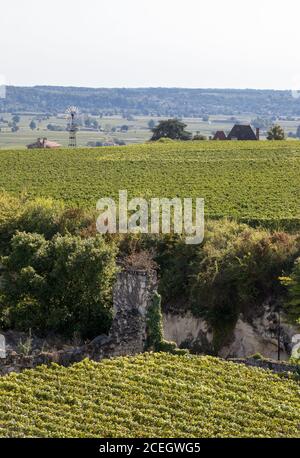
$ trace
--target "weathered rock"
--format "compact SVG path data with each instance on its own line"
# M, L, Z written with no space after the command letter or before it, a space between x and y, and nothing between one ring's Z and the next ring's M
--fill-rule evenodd
M256 353L261 353L265 358L277 359L278 345L278 314L274 306L267 303L262 307L262 311L257 315L247 319L241 314L234 328L228 344L224 346L219 350L218 355L224 358L245 358ZM211 328L203 319L195 317L189 312L183 315L171 314L164 314L164 331L166 338L175 341L178 346L189 348L198 353L209 353L212 351L213 333ZM283 313L281 313L280 334L281 360L288 360L291 354L292 346L292 337L300 332L299 327L288 324Z
M205 320L193 316L191 312L187 312L181 315L169 313L163 313L163 326L165 339L176 342L177 345L183 348L187 348L200 353L212 353L212 344L213 336L212 329Z
M149 272L128 270L119 273L113 294L114 314L114 318L108 340L99 347L92 342L89 346L89 352L93 359L98 360L106 356L112 356L133 355L144 351L147 337L146 330L147 325L146 321L147 315L147 310L151 303L156 288L157 280L155 271Z

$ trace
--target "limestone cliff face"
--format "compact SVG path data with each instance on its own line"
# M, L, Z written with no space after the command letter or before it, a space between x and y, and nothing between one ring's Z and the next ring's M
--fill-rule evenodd
M225 358L244 358L256 353L260 353L267 358L277 359L278 315L272 306L265 304L262 308L261 313L257 316L247 319L241 314L238 319L232 334L228 338L228 343L219 350L218 355ZM213 331L209 325L203 319L195 317L189 312L182 315L171 314L169 313L164 314L164 328L165 338L175 341L178 346L187 347L197 353L209 353L213 351ZM280 328L281 359L288 360L291 354L292 346L292 337L296 334L300 334L300 327L289 325L286 321L284 314L282 314Z
M205 320L193 316L191 312L187 312L181 315L177 314L167 313L163 313L163 326L165 339L176 342L178 346L192 349L196 352L203 353L209 353L212 351L213 331Z

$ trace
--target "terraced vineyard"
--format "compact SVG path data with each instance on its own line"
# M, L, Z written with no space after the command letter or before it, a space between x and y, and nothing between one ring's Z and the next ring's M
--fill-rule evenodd
M135 357L123 357L96 363L87 360L68 368L56 365L29 370L18 375L12 374L0 379L0 436L7 437L187 437L300 437L300 385L295 381L281 378L269 372L219 360L213 357L177 356L166 354L145 354Z
M15 194L25 190L31 195L40 195L64 200L68 204L95 207L97 200L101 197L111 196L116 198L120 189L127 189L130 197L134 196L155 197L205 197L206 215L215 216L230 216L249 219L267 219L271 220L300 218L300 142L194 142L162 143L95 149L60 150L0 151L0 187Z

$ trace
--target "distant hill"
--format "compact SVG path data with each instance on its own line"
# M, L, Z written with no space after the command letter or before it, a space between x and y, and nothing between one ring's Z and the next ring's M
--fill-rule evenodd
M300 116L300 100L292 97L291 91L259 90L201 89L161 88L143 88L131 89L121 88L117 89L101 88L97 89L85 88L51 86L19 87L7 86L7 99L0 99L0 112L26 112L53 113L64 112L68 105L77 105L82 112L111 115L117 114L155 116L201 117L206 114L212 114L237 115L249 113L254 113L261 116Z

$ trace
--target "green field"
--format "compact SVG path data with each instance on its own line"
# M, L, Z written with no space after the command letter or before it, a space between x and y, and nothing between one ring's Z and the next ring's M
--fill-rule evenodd
M13 374L0 379L0 437L7 437L286 437L300 437L300 409L299 384L295 381L281 378L269 372L223 361L213 357L177 356L166 354L145 354L135 357L122 357L98 363L86 360L67 368L55 365L49 368L42 366L33 370L28 370L19 375Z
M148 141L151 136L151 132L148 126L148 122L152 119L157 123L166 117L136 116L130 120L117 116L92 116L100 125L102 129L89 131L81 127L77 135L77 142L79 147L85 147L91 141L99 141L103 142L112 141L116 138L123 141L127 144L142 143ZM38 137L46 137L50 140L58 141L63 147L68 147L68 132L65 130L56 132L47 130L47 124L54 124L66 130L67 120L65 115L51 116L46 120L44 115L36 113L20 115L19 130L11 133L11 129L7 124L0 121L0 149L10 148L11 149L26 148L26 145L35 142ZM218 130L223 130L228 134L238 118L227 115L221 115L217 116L211 115L208 121L204 121L200 118L183 118L183 122L187 123L187 130L195 134L198 132L208 137L212 135ZM289 132L295 134L300 122L298 118L292 121L284 120L277 121L284 129L287 136ZM245 124L250 124L252 120L256 118L255 114L239 115L238 122ZM12 122L12 114L8 113L4 113L0 115L4 120ZM119 130L122 125L126 125L130 128L126 133ZM36 129L31 130L29 124L33 119L36 124ZM266 130L261 130L261 137L265 138L266 134ZM85 115L81 114L78 118L84 121Z
M0 149L8 148L12 149L25 148L29 144L35 142L38 137L46 137L50 140L58 141L64 147L68 147L69 135L67 131L50 131L46 128L48 124L54 124L66 130L67 122L66 117L62 115L58 117L51 116L47 119L39 121L39 115L21 115L18 132L11 132L10 128L0 125L1 130L0 135ZM148 127L148 121L152 118L147 118L139 117L131 121L124 119L120 116L112 117L92 117L98 121L101 126L101 130L86 130L81 127L77 135L77 143L79 147L85 147L91 141L99 141L104 142L111 141L115 138L125 141L127 143L142 143L150 139L151 133ZM35 120L37 128L32 131L29 127L31 120ZM120 126L128 125L130 129L126 132L120 132ZM12 116L9 114L4 114L4 118L11 121ZM116 129L115 133L112 129Z
M117 198L119 189L127 189L130 197L201 197L205 198L206 215L269 220L300 218L300 188L299 184L300 162L300 142L175 142L92 149L32 150L0 150L0 188L15 194L25 191L31 196L40 196L51 197L65 201L67 205L77 205L94 208L99 197L112 197Z

